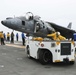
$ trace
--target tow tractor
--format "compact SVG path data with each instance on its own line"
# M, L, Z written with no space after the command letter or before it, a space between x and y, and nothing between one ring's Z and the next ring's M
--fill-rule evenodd
M28 38L27 42L26 40L26 46L25 50L27 54L28 57L32 57L39 60L41 64L47 64L48 62L57 63L61 62L68 63L72 65L75 63L75 54L74 41L70 40L69 42L69 40L59 41L52 40L48 38L45 38L43 39L39 37L35 38L34 37L31 39Z

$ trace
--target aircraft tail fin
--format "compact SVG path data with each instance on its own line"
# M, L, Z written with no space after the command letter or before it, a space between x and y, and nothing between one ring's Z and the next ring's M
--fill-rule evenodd
M72 28L72 22L70 22L68 26L66 27L70 29Z

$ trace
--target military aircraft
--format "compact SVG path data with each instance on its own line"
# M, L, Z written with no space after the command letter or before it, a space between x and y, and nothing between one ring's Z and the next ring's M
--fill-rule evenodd
M69 28L58 25L54 23L44 21L40 19L41 17L36 15L36 16L32 14L34 13L31 12L27 12L25 16L15 17L14 18L10 17L6 18L7 19L0 22L5 26L14 30L20 31L26 33L33 34L31 35L38 36L45 37L48 35L46 34L51 34L52 32L59 31L61 34L63 36L69 39L69 38L73 38L73 33L75 33L75 30L73 30Z

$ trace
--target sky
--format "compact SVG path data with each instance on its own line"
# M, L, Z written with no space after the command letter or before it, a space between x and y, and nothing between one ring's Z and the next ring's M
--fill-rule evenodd
M42 20L52 22L64 27L67 27L70 21L71 23L72 21L72 29L76 30L76 24L75 26L76 22L76 0L0 0L0 21L3 20L4 20L8 17L12 17L16 16L15 17L24 15L25 14L28 12L32 12L34 15L38 15L40 16ZM12 30L4 26L0 23L0 31L4 31L4 33L7 33L8 31L11 32ZM17 32L16 30L15 33Z

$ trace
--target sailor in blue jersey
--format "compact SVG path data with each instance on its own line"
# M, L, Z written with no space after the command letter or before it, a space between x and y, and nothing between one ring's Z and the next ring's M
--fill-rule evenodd
M22 45L26 46L25 45L25 38L26 38L24 34L24 33L21 34L22 38Z

